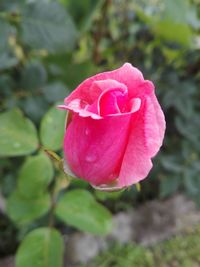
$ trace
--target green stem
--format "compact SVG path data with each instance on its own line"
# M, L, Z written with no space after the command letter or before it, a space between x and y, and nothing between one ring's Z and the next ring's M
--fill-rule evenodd
M51 206L49 216L49 226L51 229L54 225L55 221L55 216L54 216L56 205L57 193L55 180L54 182L53 189L51 193Z
M55 222L55 211L57 199L59 193L62 189L66 189L69 185L71 180L66 178L66 174L64 172L63 164L63 160L61 159L59 155L58 155L54 152L50 150L43 148L45 153L48 155L51 160L56 171L55 175L53 179L52 185L50 190L50 194L51 204L49 215L49 227L53 227ZM64 178L68 180L64 180L63 181L63 177L61 180L61 176L62 178L64 173L64 177ZM61 174L62 172L62 176Z

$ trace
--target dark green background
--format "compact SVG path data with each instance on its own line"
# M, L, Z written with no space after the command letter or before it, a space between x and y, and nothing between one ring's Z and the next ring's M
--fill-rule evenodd
M200 207L200 39L200 0L154 0L149 1L129 0L120 1L116 0L86 0L82 1L66 0L49 1L1 0L0 5L0 112L5 112L17 107L33 122L36 128L40 129L42 119L51 106L64 98L84 79L98 72L114 69L120 66L125 62L129 62L140 69L146 78L153 81L157 89L157 95L166 116L167 128L164 143L160 153L154 160L154 167L149 176L142 184L142 190L139 194L134 187L121 194L121 198L114 194L95 193L96 198L106 204L112 212L122 209L132 204L134 199L134 205L147 200L157 198L165 198L178 191L182 191L194 200ZM24 161L25 152L22 156L2 152L0 160L0 185L2 195L7 199L16 189L16 180L20 166ZM57 152L61 154L61 146L55 142L54 147ZM88 185L76 182L71 187L83 187ZM10 230L6 232L12 236L15 230ZM34 148L30 150L27 154L34 153Z

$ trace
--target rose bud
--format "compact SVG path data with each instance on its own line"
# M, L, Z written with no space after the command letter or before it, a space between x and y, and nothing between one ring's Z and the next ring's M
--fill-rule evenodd
M64 105L58 106L62 109L68 110L68 116L64 140L64 151L66 171L76 177L86 180L93 186L99 189L106 190L117 190L137 183L147 176L152 167L152 163L151 159L156 155L162 145L165 129L165 120L164 115L156 97L153 84L150 80L145 80L141 72L130 64L126 63L121 67L113 71L100 73L85 80L64 100Z

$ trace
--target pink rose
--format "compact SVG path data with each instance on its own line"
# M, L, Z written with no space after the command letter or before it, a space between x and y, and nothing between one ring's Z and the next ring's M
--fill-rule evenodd
M155 95L153 82L144 79L141 72L130 64L126 63L120 68L113 71L101 73L87 79L80 84L64 101L64 105L58 107L69 110L68 119L64 140L64 147L65 163L69 172L72 172L74 176L78 177L87 181L96 187L107 190L118 189L129 186L138 182L147 176L152 167L152 163L151 158L155 156L162 144L165 130L165 121L163 113Z

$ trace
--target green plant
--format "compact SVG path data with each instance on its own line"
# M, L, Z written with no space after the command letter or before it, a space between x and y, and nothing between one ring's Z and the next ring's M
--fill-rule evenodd
M18 239L20 243L16 256L16 266L21 267L29 265L41 267L48 266L62 266L64 246L61 234L55 227L57 223L61 222L84 231L96 234L105 234L111 229L111 214L106 208L96 201L92 194L83 189L72 189L67 193L66 188L70 186L71 179L65 175L62 169L62 161L60 157L63 139L64 127L66 114L56 109L57 101L62 100L68 93L64 81L60 78L63 74L59 64L51 63L51 57L63 55L67 59L75 48L78 36L78 32L72 19L65 8L58 2L34 1L30 3L23 1L2 1L0 5L1 9L0 16L0 35L1 39L0 50L0 85L1 89L0 140L0 152L3 178L1 178L2 192L7 199L6 212L18 229ZM8 176L10 180L8 188L7 186ZM68 65L72 64L69 58Z
M96 233L107 233L110 227L110 212L94 199L106 204L113 212L126 208L135 203L158 197L168 197L180 189L200 204L199 168L200 164L199 127L199 102L200 62L199 51L200 5L198 0L183 0L134 1L130 0L120 1L101 0L83 1L65 0L53 1L1 0L0 5L0 162L0 179L1 193L6 200L7 206L4 216L8 215L18 229L13 232L19 243L17 267L23 267L27 259L22 256L28 253L26 249L32 250L32 261L39 258L37 266L43 266L44 252L53 257L52 262L58 267L61 263L62 241L60 236L58 222ZM149 179L142 183L140 194L133 188L119 194L112 194L87 192L87 183L77 180L69 182L69 178L65 177L57 162L44 152L45 148L50 156L53 150L61 159L62 155L62 143L65 114L56 109L56 105L85 78L99 71L115 68L128 60L142 70L145 76L154 81L161 104L164 109L167 121L167 131L162 152L156 160ZM99 224L99 214L90 212L90 207L97 208L104 219ZM27 244L34 242L39 243L37 252ZM53 240L61 250L57 254L54 245L49 244L48 240ZM81 202L86 204L82 215L79 207ZM70 210L79 211L78 216L73 215ZM84 226L79 224L80 216L84 221ZM10 251L6 244L7 253L13 252L13 245Z
M124 267L122 266L131 267L135 266L146 267L152 267L156 266L167 267L176 267L180 266L187 267L189 266L194 267L199 266L200 261L199 252L199 242L200 238L199 231L199 227L198 227L190 233L184 233L183 235L179 235L161 243L153 246L149 248L144 248L138 245L134 244L127 244L123 246L119 245L119 244L112 247L109 250L102 253L94 259L91 263L87 264L87 266L92 267Z

